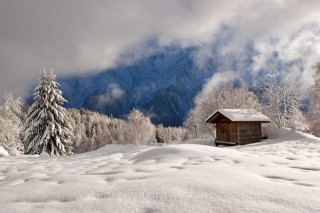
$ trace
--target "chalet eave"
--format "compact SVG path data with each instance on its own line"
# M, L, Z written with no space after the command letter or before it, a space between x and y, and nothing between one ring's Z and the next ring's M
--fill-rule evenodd
M270 121L266 121L254 120L251 121L243 120L232 121L232 120L225 116L221 113L220 112L216 112L215 114L210 117L206 120L206 123L213 123L211 124L220 123L244 123L242 122L251 123L257 122L262 123L270 123Z

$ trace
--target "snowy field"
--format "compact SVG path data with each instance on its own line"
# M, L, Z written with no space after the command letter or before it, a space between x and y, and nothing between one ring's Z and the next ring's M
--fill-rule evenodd
M253 144L240 147L217 147L193 144L198 143L204 144L208 142L199 140L190 141L180 145L158 146L108 145L96 151L69 157L26 156L14 157L0 157L0 212L155 212L320 212L320 139L301 133L296 133L283 129L275 139L270 139L258 144Z

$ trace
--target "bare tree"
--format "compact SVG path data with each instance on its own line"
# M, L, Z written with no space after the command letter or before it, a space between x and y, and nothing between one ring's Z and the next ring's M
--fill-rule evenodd
M195 109L191 109L188 113L188 116L186 120L185 120L183 125L186 130L186 137L189 138L198 138L197 126L196 117L196 113Z
M300 109L302 103L302 99L300 93L298 89L293 89L290 84L290 80L289 78L279 83L272 81L268 81L262 80L260 83L260 89L263 95L264 101L266 105L263 111L272 121L273 126L278 128L282 127L286 127L294 129L305 130L308 128L305 117L304 116Z
M131 143L136 144L146 144L151 137L153 136L154 126L151 122L149 118L149 117L144 116L143 113L136 109L133 109L131 113L128 116L128 124L126 134L126 140L131 141Z
M311 90L309 100L308 123L309 121L310 126L310 130L315 136L320 137L320 62L318 62L313 66L314 72L315 70L314 78L314 82L311 88Z
M202 91L197 97L195 102L196 104L195 108L190 111L188 119L185 122L185 127L187 130L190 138L195 136L201 138L215 138L215 130L213 125L205 123L205 120L215 111L221 108L235 109L240 108L240 109L249 108L255 109L259 111L263 108L262 107L258 99L254 93L249 91L247 87L245 86L238 88L233 87L232 83L228 83L220 87L215 87ZM193 132L193 134L190 133Z

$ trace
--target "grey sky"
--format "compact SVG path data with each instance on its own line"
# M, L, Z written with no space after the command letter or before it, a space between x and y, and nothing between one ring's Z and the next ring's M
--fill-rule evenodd
M274 49L281 53L285 60L290 60L295 57L305 57L305 68L310 70L310 66L320 55L319 36L311 32L310 28L300 35L300 38L293 41L289 38L295 33L307 26L319 26L320 14L320 1L302 0L236 0L232 1L216 0L130 0L123 1L105 0L66 0L62 1L42 0L0 0L0 95L7 91L12 91L17 95L24 96L30 87L38 78L41 67L53 67L58 75L88 72L113 67L118 57L126 48L155 35L159 36L161 44L166 45L172 42L177 42L186 47L196 40L207 44L222 24L226 24L234 28L236 39L224 51L237 51L237 46L250 37L257 39L257 47L264 53L256 58L256 67L263 65L265 55ZM267 37L274 36L281 38L277 46L268 46ZM302 74L297 71L292 71L298 75L302 75L304 79L311 79L306 70Z

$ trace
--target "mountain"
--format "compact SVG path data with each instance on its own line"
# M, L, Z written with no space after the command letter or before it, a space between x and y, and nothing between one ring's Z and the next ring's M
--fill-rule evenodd
M141 59L130 65L120 65L114 68L97 73L83 76L71 76L58 79L65 97L68 101L67 107L83 108L120 118L125 118L130 111L134 108L142 110L145 114L149 115L152 121L156 124L161 123L166 126L181 126L189 110L193 105L193 100L197 93L201 90L207 79L211 77L215 71L213 65L210 69L201 69L195 64L194 55L198 48L166 48L150 56Z
M280 82L283 77L289 75L284 71L299 67L302 64L300 60L288 63L281 58L276 51L269 55L263 67L255 71L253 69L254 58L262 54L256 51L254 42L250 41L242 47L241 54L235 53L225 53L223 44L228 42L230 37L226 36L209 46L200 45L196 45L186 48L176 47L172 46L168 47L154 48L154 44L147 44L158 51L156 51L136 61L134 51L128 51L127 55L120 56L118 65L113 68L99 72L83 75L64 77L58 79L65 97L68 101L66 107L73 108L84 108L119 118L125 118L133 108L137 108L150 117L153 123L158 124L162 123L165 126L181 126L186 118L188 111L194 106L194 98L202 89L206 82L210 79L217 73L225 73L222 75L218 75L218 79L223 82L232 80L235 86L240 86L244 80L250 90L256 91L257 82L262 78L276 80ZM231 70L234 76L229 76L228 70ZM131 56L135 60L131 60Z
M159 48L152 42L147 45L158 50L136 61L135 56L140 54L132 51L120 57L118 65L113 68L99 72L90 74L65 77L58 79L65 97L68 101L67 107L80 108L84 108L119 118L125 118L133 108L137 108L150 117L153 123L158 124L162 123L165 126L179 126L183 124L188 112L193 106L195 97L206 83L210 79L217 73L225 73L217 77L223 82L233 80L235 86L241 85L242 81L246 82L250 90L256 91L257 82L262 78L275 80L280 82L282 78L289 75L285 70L293 70L301 68L303 64L300 59L289 63L281 58L276 50L266 58L264 66L258 70L254 70L254 59L262 54L257 51L253 41L249 41L242 48L240 52L232 53L225 52L224 45L230 41L230 36L222 36L215 42L208 46L200 45L196 45L186 48L172 46ZM231 70L235 78L228 73ZM128 61L135 61L129 64Z

